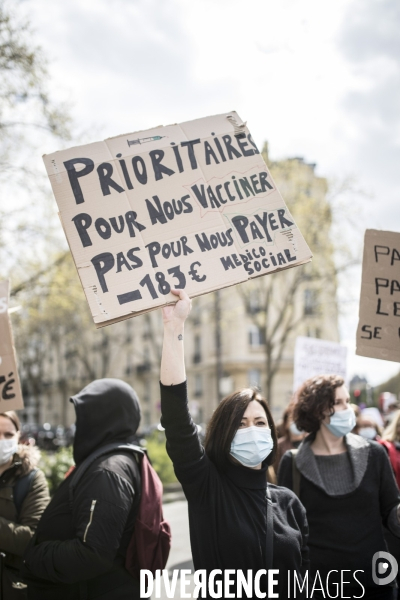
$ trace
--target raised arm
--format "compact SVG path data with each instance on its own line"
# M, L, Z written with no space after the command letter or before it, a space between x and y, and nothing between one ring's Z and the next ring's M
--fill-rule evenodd
M188 408L186 378L184 360L184 323L190 311L191 302L185 291L177 290L173 292L180 297L175 306L168 306L163 309L164 329L164 339L161 368L161 410L162 414L161 423L165 429L167 451L174 465L175 472L188 498L195 498L199 501L201 497L200 488L204 491L204 482L207 475L208 463L199 439L196 425L192 421Z
M184 360L184 323L191 309L191 301L187 294L182 290L171 290L175 295L179 296L178 302L172 306L163 307L164 335L161 365L161 383L164 385L176 385L182 383L186 380L186 376Z

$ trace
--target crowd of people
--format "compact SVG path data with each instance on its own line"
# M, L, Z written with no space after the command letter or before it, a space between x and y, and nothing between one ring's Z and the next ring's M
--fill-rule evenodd
M188 407L184 352L184 325L192 304L184 291L179 289L177 304L163 308L164 334L160 380L161 410L167 450L188 502L191 548L195 570L243 572L276 569L281 575L276 589L281 597L397 599L396 581L377 582L373 570L373 556L388 549L394 557L400 558L400 409L393 405L385 429L379 422L379 411L363 410L352 404L343 378L335 375L320 375L305 381L285 411L278 430L267 403L256 389L240 389L221 400L209 422L203 446ZM133 540L144 533L138 522L140 507L153 501L152 489L131 446L140 423L140 404L135 392L128 384L114 378L94 381L72 398L77 419L73 448L76 467L69 472L50 502L45 476L38 467L38 449L20 443L21 425L15 412L0 413L0 508L1 600L29 599L40 600L117 600L141 598L138 574L131 566ZM143 537L135 542L136 562L143 567L165 543L167 531L160 512L157 524L161 530L154 548L147 547ZM290 595L288 572L295 573L299 588L296 596ZM267 593L267 573L260 578L260 591Z

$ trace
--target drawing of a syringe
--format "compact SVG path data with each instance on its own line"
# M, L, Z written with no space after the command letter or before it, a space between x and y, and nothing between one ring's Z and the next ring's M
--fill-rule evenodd
M159 140L167 136L150 136L152 137L140 138L133 140L127 140L128 146L147 143L150 142Z

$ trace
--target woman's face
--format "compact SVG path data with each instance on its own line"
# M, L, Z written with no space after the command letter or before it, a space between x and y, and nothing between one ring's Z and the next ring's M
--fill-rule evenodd
M21 434L17 430L14 424L8 417L0 416L0 440L9 440L15 437L18 441Z
M257 400L252 400L247 407L244 413L240 424L239 429L241 429L252 426L262 427L270 429L265 411L261 404Z
M334 408L335 412L347 409L350 405L350 397L347 389L344 385L335 389L335 401Z
M334 411L337 412L349 408L350 404L350 398L349 393L346 387L343 385L335 389L335 396ZM329 408L325 413L325 417L324 422L326 423L330 423L330 414L331 412Z

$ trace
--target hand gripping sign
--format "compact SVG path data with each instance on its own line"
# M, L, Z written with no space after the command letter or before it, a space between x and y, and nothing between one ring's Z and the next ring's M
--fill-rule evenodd
M24 408L18 375L16 357L12 333L11 324L8 313L9 297L9 281L0 281L0 413L10 410L15 410Z
M185 289L193 297L245 281L249 279L310 261L312 255L277 189L246 125L235 112L125 135L43 156L60 212L60 217L95 323L99 327L140 314L176 300L170 292L171 288Z

